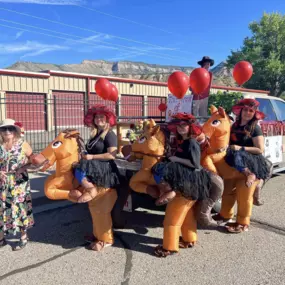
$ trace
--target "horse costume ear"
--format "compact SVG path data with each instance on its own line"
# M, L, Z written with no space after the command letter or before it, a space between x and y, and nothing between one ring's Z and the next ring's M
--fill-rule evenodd
M218 109L213 105L211 105L210 108L211 115L212 115L218 111Z
M160 130L160 126L159 125L155 125L151 131L151 136L155 136Z
M156 126L156 124L154 120L152 119L150 119L149 122L149 127L151 128Z
M218 112L220 115L221 116L224 118L226 118L226 113L224 109L225 108L219 107L218 110Z

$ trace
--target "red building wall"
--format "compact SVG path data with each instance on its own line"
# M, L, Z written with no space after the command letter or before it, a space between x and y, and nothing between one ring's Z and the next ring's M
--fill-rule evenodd
M46 130L46 117L45 98L45 94L18 93L14 93L6 92L6 114L7 118L10 118L15 120L21 122L26 130L34 131L37 130Z

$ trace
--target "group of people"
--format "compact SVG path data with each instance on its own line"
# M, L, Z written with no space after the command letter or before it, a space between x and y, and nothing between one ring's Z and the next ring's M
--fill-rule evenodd
M177 143L174 152L163 161L154 166L152 170L155 181L159 185L160 193L147 193L157 199L157 205L168 204L167 207L176 207L172 202L179 195L190 205L193 201L206 199L210 197L211 173L201 166L201 151L207 147L207 139L196 121L194 116L185 114L178 114L168 125L168 130L175 134ZM24 166L28 164L32 156L32 150L28 143L21 137L21 128L13 119L5 119L0 125L0 247L6 246L5 235L21 233L20 240L12 250L19 250L24 248L28 241L27 230L34 225L30 188L28 174ZM127 196L122 188L124 184L114 161L118 152L117 145L117 136L112 129L116 124L116 115L106 107L102 107L92 108L92 114L88 113L84 120L85 125L91 128L90 138L85 147L86 151L79 163L74 166L74 176L84 189L88 190L94 200L98 194L100 187L117 189L118 201L113 208L119 208L112 217L114 221L118 219ZM269 174L269 168L262 154L264 150L264 139L261 129L258 124L258 120L263 119L265 115L258 110L258 102L253 99L247 99L240 102L232 108L237 117L232 126L230 142L226 158L227 163L242 173L247 177L246 183L249 188L255 180L265 180ZM106 242L93 235L89 235L84 238L90 245L91 250L99 251L108 246L112 245L113 240ZM212 221L211 210L213 203L206 211L208 221L213 225L217 225L228 220L221 213L214 216ZM248 225L234 224L229 228L229 232L240 232L248 230ZM167 256L172 252L163 246L155 249L156 256ZM195 243L185 243L181 242L180 247L192 247ZM74 202L75 197L69 197Z

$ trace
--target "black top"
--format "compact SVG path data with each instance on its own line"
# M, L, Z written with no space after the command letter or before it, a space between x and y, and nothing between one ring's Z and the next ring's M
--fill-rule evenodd
M245 129L245 126L241 126L235 127L233 126L231 130L230 145L235 145L248 147L252 147L254 146L252 138L260 136L263 136L262 130L261 130L260 126L256 125L252 132L251 132L250 136L247 135L244 129Z
M88 153L89 154L93 154L93 155L106 153L108 152L107 149L111 147L117 147L117 137L116 135L113 131L109 131L103 140L100 136L102 134L98 134L93 138L88 141L86 145L86 149Z
M178 147L178 148L175 153L175 156L180 157L178 158L188 159L193 166L198 169L201 167L200 164L201 155L200 146L197 141L196 139L185 139Z

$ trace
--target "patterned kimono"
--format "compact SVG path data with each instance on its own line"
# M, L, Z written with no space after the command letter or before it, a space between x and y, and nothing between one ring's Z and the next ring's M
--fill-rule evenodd
M4 232L6 234L15 234L20 231L25 231L30 227L34 225L34 220L32 210L32 206L29 177L27 172L17 175L13 172L26 164L27 158L23 149L23 141L19 140L12 148L12 149L8 151L2 146L0 146L0 171L6 172L7 177L0 181L0 232Z

